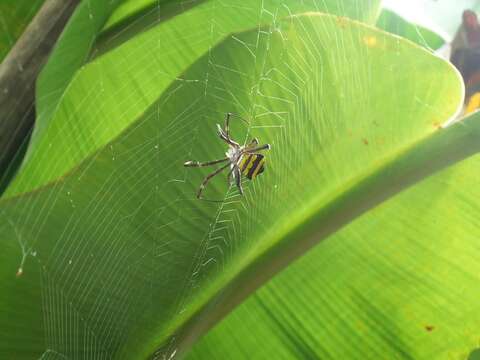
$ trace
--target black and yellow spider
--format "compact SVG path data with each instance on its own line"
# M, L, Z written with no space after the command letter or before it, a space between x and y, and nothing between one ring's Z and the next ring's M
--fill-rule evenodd
M226 162L228 163L219 168L205 177L201 184L196 196L200 200L203 191L209 181L225 169L230 168L228 176L229 185L230 183L232 174L240 193L243 194L243 190L241 182L241 178L242 174L251 180L264 171L265 156L256 152L271 149L269 144L259 146L259 141L255 138L247 145L241 146L230 137L229 128L229 124L231 117L236 116L232 113L227 113L225 119L225 125L223 129L218 123L217 128L219 137L228 144L228 148L225 158L217 160L202 163L197 161L188 161L184 163L184 167L204 167Z

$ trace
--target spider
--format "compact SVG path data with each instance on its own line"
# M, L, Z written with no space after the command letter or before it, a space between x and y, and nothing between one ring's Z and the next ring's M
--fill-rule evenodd
M239 192L243 195L243 190L241 182L241 178L242 174L251 180L264 171L265 156L256 152L270 149L270 144L260 145L257 139L254 137L248 145L241 146L230 137L229 128L230 119L236 115L232 113L227 113L225 117L225 124L223 129L218 123L217 128L218 135L222 140L228 144L228 149L225 158L206 162L188 161L184 163L184 167L201 167L210 166L225 162L228 163L206 176L202 182L196 195L198 199L202 199L202 193L209 181L224 170L230 168L228 175L228 181L230 185L232 174ZM238 117L246 122L248 121Z

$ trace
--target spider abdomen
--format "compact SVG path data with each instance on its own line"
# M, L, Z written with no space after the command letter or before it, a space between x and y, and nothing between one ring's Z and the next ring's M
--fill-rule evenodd
M260 154L245 154L242 158L239 164L242 174L248 178L248 179L253 180L256 176L260 174L264 171L265 157Z

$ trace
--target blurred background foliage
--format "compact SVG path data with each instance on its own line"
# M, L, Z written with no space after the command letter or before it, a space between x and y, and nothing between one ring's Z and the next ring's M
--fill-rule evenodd
M43 4L45 0L0 0L0 62L2 61L16 41L28 25L30 21Z

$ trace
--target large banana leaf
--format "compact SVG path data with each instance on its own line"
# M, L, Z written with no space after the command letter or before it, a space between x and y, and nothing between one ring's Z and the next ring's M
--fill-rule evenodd
M439 359L479 359L469 357L470 352L478 347L480 320L480 261L480 216L480 196L479 179L480 157L478 155L428 179L369 212L324 242L276 277L235 310L201 341L195 346L189 359ZM458 144L461 150L478 148L480 115L476 116L443 132L468 132L475 127L477 135ZM448 159L450 141L444 141L435 157Z
M139 358L185 353L194 341L261 284L322 239L393 194L429 174L478 151L479 121L440 130L440 125L455 116L462 101L462 86L458 74L450 65L406 41L345 18L311 13L264 22L259 15L271 13L266 9L230 7L232 12L257 15L250 28L246 24L210 41L204 53L195 47L205 35L188 39L179 35L196 22L170 19L105 52L78 73L58 107L65 106L61 130L41 134L39 144L51 137L52 148L32 147L31 158L37 156L37 170L24 166L24 180L14 183L9 197L0 202L0 232L4 251L0 253L0 277L5 290L0 295L1 350L6 357L31 358ZM205 160L220 157L225 150L214 133L215 126L229 110L250 119L250 125L233 124L232 134L243 142L253 136L272 144L266 171L253 182L244 184L245 197L226 184L225 176L214 179L205 192L211 198L223 200L220 204L195 200L194 193L205 172L182 168L183 161L191 159ZM352 255L365 259L366 280L358 282L358 290L374 274L386 284L393 277L391 264L372 260L371 268L366 265L373 251L365 239ZM184 52L174 51L171 59L158 42L157 27L164 28L162 41L185 40ZM412 358L416 353L400 342L381 342L383 332L373 336L392 354L395 346ZM379 327L392 323L408 332L407 321L380 317L372 310ZM341 346L348 353L350 342L332 330L335 337L324 347ZM103 135L92 131L94 111L106 124ZM329 240L341 250L354 245L340 235ZM345 264L333 262L327 276L331 282ZM142 71L135 69L144 62L172 70L168 75L151 66ZM339 299L351 293L351 287L338 285ZM391 304L392 294L377 299L379 304ZM211 23L212 7L193 15L208 15ZM431 271L429 280L432 284L442 274ZM365 231L379 231L373 226L357 225ZM369 298L375 295L364 291L359 298ZM130 120L117 123L115 114ZM351 275L343 277L343 284L350 284ZM397 291L410 290L406 282ZM60 153L69 151L72 161ZM172 25L169 39L166 24ZM19 196L17 192L35 189ZM157 63L157 56L166 56Z
M63 175L83 160L117 136L145 113L175 80L183 77L186 69L231 33L273 23L286 16L306 11L333 11L337 14L355 16L359 19L374 22L380 0L332 0L319 2L312 0L299 2L295 0L250 0L241 2L208 0L195 2L185 10L185 1L168 2L154 9L155 17L141 16L135 22L135 27L128 26L104 37L92 48L92 42L103 25L106 14L112 11L116 2L95 1L93 7L86 1L76 15L79 21L73 21L57 50L56 55L40 79L38 87L38 103L40 116L22 170L8 190L6 196L16 195L46 184ZM85 60L85 49L91 50L91 54L95 59L79 69L71 81L71 75ZM207 81L208 71L199 78L185 81ZM126 16L122 6L118 10L122 19ZM134 3L144 5L144 1L128 1Z
M81 67L85 65L93 49L93 45L109 16L122 0L111 0L107 1L81 1L78 5L74 14L65 28L56 46L36 83L37 94L36 100L37 121L30 148L36 148L36 144L42 136L48 126L52 126L51 119L61 108L61 104L76 73Z

